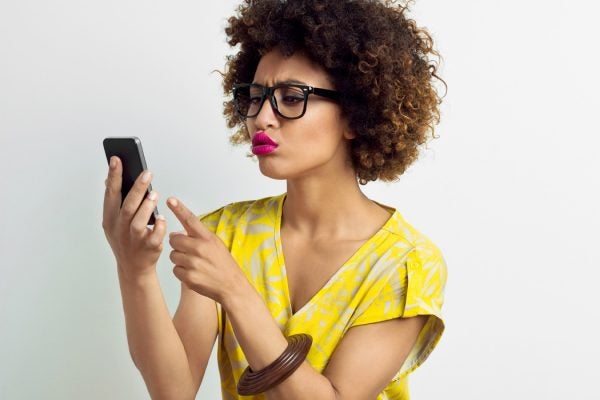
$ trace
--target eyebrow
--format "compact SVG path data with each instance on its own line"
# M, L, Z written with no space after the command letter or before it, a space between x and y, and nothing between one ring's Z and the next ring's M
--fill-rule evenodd
M310 86L308 83L301 81L293 79L284 79L286 80L278 81L274 82L274 85L283 84L298 84ZM255 82L251 82L254 84L258 84L262 85L262 84Z

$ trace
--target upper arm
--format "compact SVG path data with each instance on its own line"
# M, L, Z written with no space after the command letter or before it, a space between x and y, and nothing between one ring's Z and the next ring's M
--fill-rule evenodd
M425 238L421 239L408 254L405 262L392 269L386 278L375 282L364 296L364 300L355 311L356 316L350 323L350 327L338 344L323 374L327 377L343 399L374 399L397 377L401 379L424 362L439 340L444 330L444 324L441 315L446 279L446 265L440 250L432 243Z
M190 367L195 386L194 392L197 392L203 379L204 374L218 333L218 325L216 305L215 301L207 297L203 296L189 288L182 281L181 286L181 299L173 319L174 325L183 343Z
M342 399L373 399L382 392L402 366L429 316L423 315L410 318L397 318L380 322L356 326L350 328L339 343L323 373L330 381Z

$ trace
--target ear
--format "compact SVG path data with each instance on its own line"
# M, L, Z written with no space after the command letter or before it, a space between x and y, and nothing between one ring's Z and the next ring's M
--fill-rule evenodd
M343 138L346 139L350 140L356 138L357 136L357 134L353 132L353 131L350 127L347 119L345 117L342 121L343 125Z
M349 140L352 139L356 138L357 136L356 134L348 129L346 129L343 134L344 138Z

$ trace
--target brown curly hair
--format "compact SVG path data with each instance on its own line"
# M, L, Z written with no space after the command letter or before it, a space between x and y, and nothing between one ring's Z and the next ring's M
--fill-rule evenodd
M356 136L350 143L350 157L360 185L379 179L387 182L397 180L418 157L419 147L434 136L434 125L439 123L439 105L441 100L433 83L433 77L446 84L436 73L438 64L430 59L430 55L441 57L433 47L433 41L429 33L405 15L408 5L391 0L245 0L238 8L238 15L230 17L225 31L231 46L241 45L237 54L227 57L226 70L223 76L223 88L226 95L230 95L234 84L251 82L261 57L276 46L287 57L300 50L325 70L335 88L343 94L339 102L342 112ZM235 112L232 99L224 102L224 113L229 128L240 128L228 140L235 145L251 143L243 120Z

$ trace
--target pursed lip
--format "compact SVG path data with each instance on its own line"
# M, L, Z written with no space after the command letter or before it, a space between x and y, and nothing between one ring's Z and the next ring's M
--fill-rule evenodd
M265 132L261 131L259 131L253 136L252 141L252 145L254 146L265 145L269 145L278 146L278 144L268 136Z

